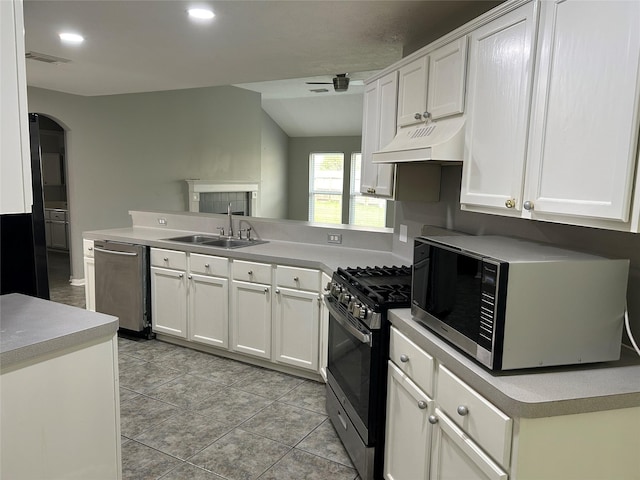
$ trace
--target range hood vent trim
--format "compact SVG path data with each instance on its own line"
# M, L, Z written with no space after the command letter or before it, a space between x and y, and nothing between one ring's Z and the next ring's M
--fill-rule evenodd
M392 141L386 147L372 154L372 160L373 164L386 163L417 162L421 161L462 162L464 157L464 131L465 117L460 117L444 119L411 127L401 128Z

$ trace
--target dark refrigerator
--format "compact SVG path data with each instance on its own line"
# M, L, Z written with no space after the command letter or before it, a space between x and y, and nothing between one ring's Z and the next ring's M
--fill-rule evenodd
M29 114L29 125L33 197L32 213L0 214L0 294L20 293L49 300L49 289L45 227L44 196L43 189L39 125L39 119L37 114Z

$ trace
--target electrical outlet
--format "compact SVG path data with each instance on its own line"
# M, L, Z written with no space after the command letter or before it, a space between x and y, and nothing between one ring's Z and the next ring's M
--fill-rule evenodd
M342 234L328 234L327 237L327 241L328 243L341 244L342 242Z
M165 226L167 225L167 221L166 218L162 217L159 217L158 220L159 225Z

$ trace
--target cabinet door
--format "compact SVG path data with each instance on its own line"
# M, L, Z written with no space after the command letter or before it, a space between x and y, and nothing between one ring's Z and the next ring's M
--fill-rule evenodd
M183 271L173 270L155 267L151 267L152 327L154 332L163 333L185 338L187 337L187 280Z
M52 221L50 220L45 220L45 230L46 244L47 248L51 248L52 246L52 231L51 227Z
M531 141L526 200L530 201L533 215L549 213L628 221L637 149L640 82L640 1L586 1L567 0L541 2L541 24Z
M228 348L228 326L229 322L228 307L228 279L192 274L189 277L189 340L223 348Z
M423 121L422 114L427 111L427 83L429 60L429 56L427 55L418 59L399 69L399 81L397 109L397 124L398 128L414 124Z
M488 456L484 453L482 449L476 444L441 411L436 407L435 416L436 422L434 426L433 445L431 455L430 480L508 480L508 474Z
M271 359L271 337L272 333L271 322L271 291L268 285L259 284L237 281L232 281L232 304L231 308L232 322L232 350L267 359Z
M323 272L321 281L322 287L322 299L320 309L320 327L319 350L319 372L326 383L327 379L327 375L326 371L328 362L328 334L329 312L324 302L324 297L329 294L329 290L327 290L327 286L331 280L331 278Z
M51 248L61 249L66 250L68 249L67 242L67 226L66 222L62 221L51 221L50 225L51 239Z
M85 288L85 306L87 310L95 312L95 259L91 257L84 257L84 266Z
M318 294L314 292L298 291L285 288L277 288L275 292L274 321L274 361L314 371L318 371L319 318L320 311Z
M26 213L31 212L33 197L31 181L31 170L28 117L23 15L23 0L0 1L0 42L2 65L0 72L0 103L2 107L2 114L0 118L0 157L2 158L0 180L0 213Z
M428 420L429 416L433 411L433 401L390 361L388 375L387 413L384 471L385 480L427 480L429 470L431 426Z
M465 137L465 154L463 166L460 202L465 206L472 205L491 207L504 214L519 214L524 177L532 72L532 48L535 22L533 6L531 2L481 27L470 34Z
M467 36L461 38L441 47L430 53L427 109L432 119L436 119L464 112L464 103L466 68Z
M393 197L394 191L394 183L395 165L387 164L372 164L372 154L385 146L394 138L396 131L396 120L398 73L393 72L365 87L363 114L363 133L361 179L360 191L364 194L372 194L385 197Z

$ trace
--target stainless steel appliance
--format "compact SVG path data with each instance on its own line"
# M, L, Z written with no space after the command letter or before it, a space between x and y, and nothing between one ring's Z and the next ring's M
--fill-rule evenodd
M470 355L477 361L493 370L502 370L618 360L620 353L626 298L629 260L611 259L563 249L550 245L497 236L436 236L415 238L411 311L414 318Z
M411 269L407 265L402 267L340 268L334 273L325 300L329 313L329 329L327 379L327 411L334 426L362 480L382 478L386 400L386 380L389 343L389 325L386 312L390 308L408 307L410 300Z
M150 316L148 247L144 246L108 241L94 241L95 273L96 311L113 315L119 317L119 328L135 333L141 333L150 334L151 320Z

